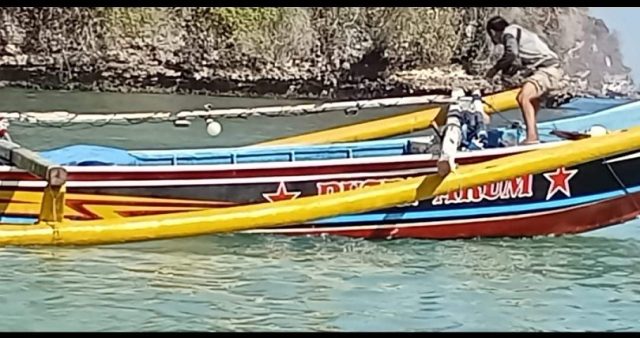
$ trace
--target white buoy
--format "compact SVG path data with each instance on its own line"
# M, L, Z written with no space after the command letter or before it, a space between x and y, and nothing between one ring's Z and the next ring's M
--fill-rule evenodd
M212 119L206 119L206 123L207 125L206 130L209 136L215 137L219 135L222 131L222 127L220 123Z
M588 134L593 137L596 136L603 136L608 134L608 130L604 127L600 125L594 125L589 129Z

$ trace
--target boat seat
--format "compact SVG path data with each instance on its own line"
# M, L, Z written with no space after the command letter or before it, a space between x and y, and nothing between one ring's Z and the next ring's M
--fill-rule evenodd
M427 136L423 137L419 137L413 138L409 140L408 151L411 154L436 154L439 150L439 143L434 136Z

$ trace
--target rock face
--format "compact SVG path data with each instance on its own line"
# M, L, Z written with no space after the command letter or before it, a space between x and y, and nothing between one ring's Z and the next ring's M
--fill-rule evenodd
M623 65L616 38L602 21L591 18L584 9L568 7L536 8L291 8L92 8L0 7L0 81L6 84L51 89L80 89L114 91L177 92L243 95L275 95L293 97L360 98L431 92L447 92L454 86L492 91L502 89L505 83L489 83L481 76L496 56L484 30L485 20L493 14L499 14L540 34L564 59L564 67L571 76L570 92L585 95L631 95L634 91L629 68Z

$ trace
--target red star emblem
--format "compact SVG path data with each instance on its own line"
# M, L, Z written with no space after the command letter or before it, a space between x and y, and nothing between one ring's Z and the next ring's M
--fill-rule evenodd
M577 169L567 170L563 167L561 167L550 173L545 173L543 174L546 179L550 181L550 185L547 193L546 200L548 200L552 197L559 191L565 194L565 196L570 197L571 195L569 180L579 171Z
M262 193L263 197L270 202L273 202L285 200L292 200L297 198L301 193L300 191L288 191L286 186L284 182L280 182L276 192L274 193Z

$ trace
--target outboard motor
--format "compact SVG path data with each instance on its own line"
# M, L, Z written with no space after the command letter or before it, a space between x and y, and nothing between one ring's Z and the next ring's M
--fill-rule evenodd
M461 130L462 128L461 150L477 150L486 148L488 145L488 134L487 129L482 112L482 104L481 97L475 93L472 97L474 107L478 103L480 104L480 108L476 107L473 110L465 109L461 111Z
M489 144L489 140L487 128L484 115L483 114L483 103L479 92L475 91L471 97L471 103L466 105L461 105L461 109L452 111L450 116L454 116L459 119L460 123L461 135L459 150L478 150L487 148Z
M451 96L458 101L450 105L447 115L447 123L444 127L442 133L442 139L439 157L437 164L439 175L444 176L455 169L455 156L457 151L462 150L475 150L487 148L489 140L486 125L483 103L481 99L479 91L474 91L473 97L464 97L464 91L460 89L454 89Z

